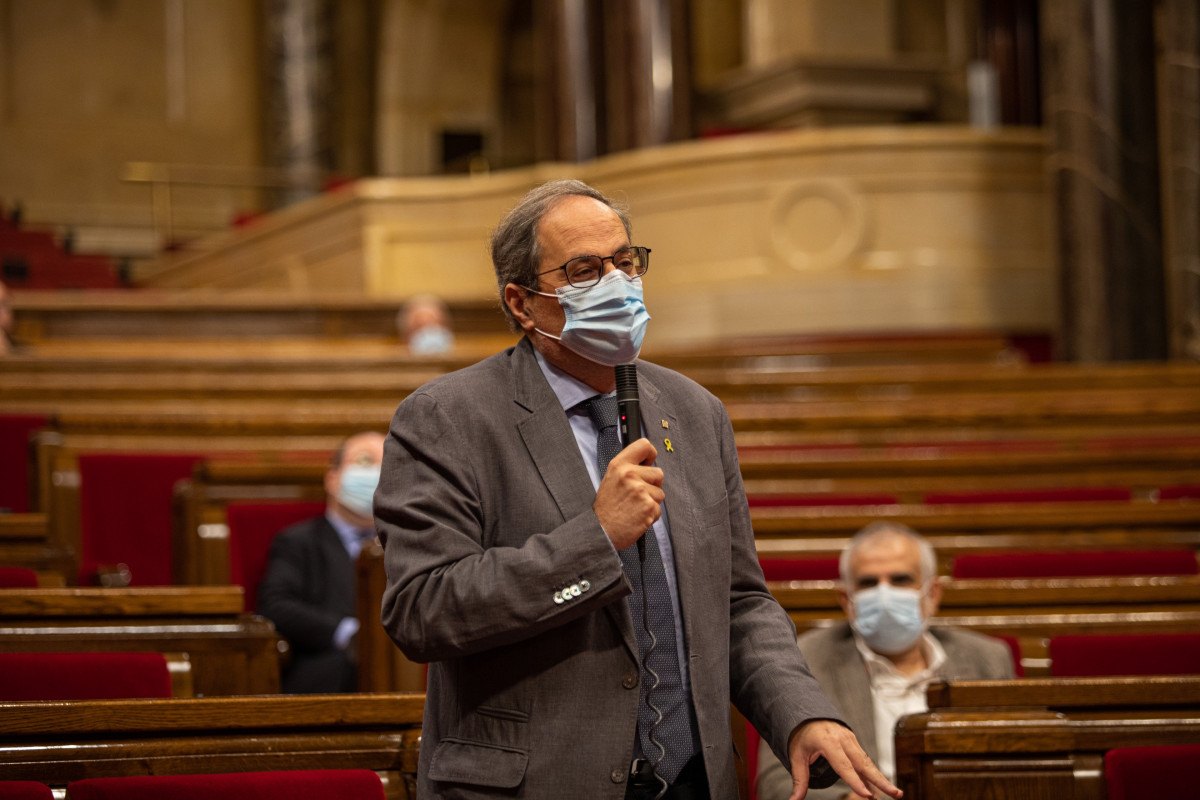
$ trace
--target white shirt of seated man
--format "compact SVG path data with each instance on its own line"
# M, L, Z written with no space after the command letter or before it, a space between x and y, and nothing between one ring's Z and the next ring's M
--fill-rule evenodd
M928 632L928 621L937 611L943 591L936 574L936 559L931 549L923 550L916 539L896 529L882 525L842 556L842 583L837 595L854 632L855 641L867 667L875 717L878 754L877 765L890 780L895 781L894 727L900 716L927 711L925 689L947 657L941 645Z

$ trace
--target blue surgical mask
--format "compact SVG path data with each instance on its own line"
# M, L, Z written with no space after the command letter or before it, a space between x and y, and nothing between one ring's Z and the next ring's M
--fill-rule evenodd
M855 616L853 627L874 651L887 655L894 655L906 651L919 639L926 627L921 607L922 593L916 590L894 587L886 583L880 583L873 587L858 591L852 597Z
M340 475L339 489L337 498L339 502L352 512L361 516L370 517L373 512L373 496L380 479L381 465L377 464L369 465L352 464L343 468Z
M448 352L454 347L454 336L448 328L438 325L431 325L420 329L413 333L408 342L409 351L414 354L421 355L434 355Z
M645 309L640 278L629 276L619 270L613 270L593 286L584 288L568 286L558 288L554 295L533 290L537 294L557 298L565 313L565 324L560 337L535 328L539 333L559 341L569 350L591 361L611 367L633 361L639 354L650 317Z

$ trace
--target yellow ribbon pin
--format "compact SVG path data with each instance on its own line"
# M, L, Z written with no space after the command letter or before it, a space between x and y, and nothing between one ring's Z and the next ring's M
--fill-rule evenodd
M673 452L673 447L670 439L664 439L664 443L665 447L668 452Z

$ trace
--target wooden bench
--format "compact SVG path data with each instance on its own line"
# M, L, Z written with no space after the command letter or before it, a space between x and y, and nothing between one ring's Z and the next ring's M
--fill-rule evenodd
M1190 362L1076 364L1052 363L1030 364L1016 362L988 364L910 364L877 366L791 367L772 364L767 358L762 364L747 366L712 366L684 365L681 371L724 400L756 400L799 401L876 398L885 400L915 396L972 393L1000 394L1038 390L1077 390L1104 391L1132 388L1200 387L1200 365Z
M1200 576L1142 577L1118 577L1095 578L981 579L947 581L944 585L943 599L932 625L968 628L994 636L1015 638L1020 646L1021 662L1027 676L1049 675L1050 662L1045 641L1052 636L1065 634L1154 632L1175 633L1200 631ZM832 581L770 582L771 593L790 615L799 631L833 624L845 618L836 598L837 583Z
M873 505L869 506L763 507L750 509L759 555L822 556L838 554L854 533L872 521L883 519L901 522L931 538L936 548L982 551L1036 547L1070 549L1073 541L1086 542L1087 547L1197 547L1200 543L1200 504L1181 501L1159 502L1097 502Z
M387 797L402 800L415 799L415 781L424 696L419 694L346 694L338 695L211 697L192 699L58 702L52 703L0 703L0 780L36 780L61 791L71 781L89 778L140 775L196 774L294 769L372 769L381 775Z
M198 696L278 693L280 640L269 621L244 613L241 587L220 587L185 587L0 589L0 650L5 652L138 651L187 654L191 664L194 689Z
M176 583L194 585L221 585L230 583L229 530L226 517L226 507L233 502L296 502L325 500L324 477L329 467L328 454L313 454L312 459L289 461L207 461L197 464L192 478L176 484L173 498L172 549L174 560L173 575Z
M928 691L930 711L902 718L896 729L896 781L907 797L935 800L969 797L1015 800L1070 797L1076 800L1106 800L1103 765L1104 753L1116 747L1200 743L1200 676L1126 678L1072 678L931 685Z
M47 514L41 512L25 514L0 514L0 565L29 568L39 572L58 574L64 578L72 578L75 574L77 554L73 547L52 541L50 533L50 522Z

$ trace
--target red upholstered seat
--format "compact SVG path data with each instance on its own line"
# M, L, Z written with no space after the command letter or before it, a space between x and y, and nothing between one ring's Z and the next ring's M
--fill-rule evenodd
M0 567L0 588L36 588L38 584L37 573L32 569L17 567Z
M200 775L159 775L85 779L67 784L67 796L73 800L213 800L299 800L303 798L320 798L324 800L381 800L385 797L382 783L378 775L370 770L352 769L231 773Z
M168 698L172 696L170 675L165 657L159 653L125 653L97 652L93 653L0 653L0 700L11 701L158 698Z
M817 580L837 580L839 576L838 557L823 558L759 558L766 581Z
M751 508L759 507L824 506L872 505L894 505L898 499L892 495L880 494L848 495L844 494L822 493L806 495L747 495L748 503Z
M79 455L80 486L81 582L86 584L98 566L125 563L130 569L132 586L168 585L172 583L171 510L172 491L176 482L191 476L194 464L202 457L190 454L137 453L133 454L94 453Z
M0 420L0 471L5 477L0 483L0 510L6 509L11 513L27 513L31 512L28 446L31 434L48 424L44 415L1 415Z
M759 757L759 750L761 738L754 726L747 721L746 726L746 754L748 793L748 800L757 800L757 772Z
M1193 633L1163 634L1092 635L1068 635L1052 637L1048 646L1052 675L1084 677L1108 676L1200 674L1200 634Z
M257 587L264 574L271 542L276 534L289 525L325 513L325 504L320 502L282 503L234 503L227 506L226 513L230 540L231 576L232 582L244 588L245 607L248 612L257 608Z
M53 792L47 785L36 781L0 781L0 800L53 800Z
M1135 575L1163 576L1200 574L1200 565L1194 552L1188 549L1163 549L1157 550L1081 551L1026 551L1018 552L962 555L955 558L951 575L957 579L998 578L1073 577Z
M937 492L927 494L924 501L928 504L1016 503L1057 502L1081 502L1130 501L1133 493L1126 487L1051 487L1001 491L956 492Z
M1185 485L1170 486L1161 488L1158 493L1158 499L1163 501L1174 500L1200 500L1200 484L1183 484Z
M1200 784L1200 745L1166 745L1120 748L1110 750L1105 755L1105 780L1108 800L1158 800L1169 797L1194 797Z
M1004 642L1008 647L1013 661L1014 669L1014 673L1017 678L1021 678L1025 677L1024 668L1021 659L1021 647L1019 638L1014 636L994 636L998 639Z

